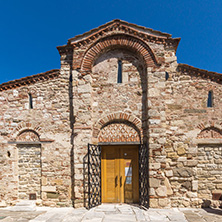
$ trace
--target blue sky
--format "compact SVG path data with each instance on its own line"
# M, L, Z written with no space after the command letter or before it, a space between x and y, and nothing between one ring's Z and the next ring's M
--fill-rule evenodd
M60 56L55 46L66 44L68 39L105 23L116 18L164 32L170 33L174 37L182 37L177 52L178 62L188 64L200 68L222 73L222 0L120 0L85 0L83 1L77 0L0 0L0 26L1 30L0 39L0 63L1 67L0 72L0 83L57 68L60 68Z

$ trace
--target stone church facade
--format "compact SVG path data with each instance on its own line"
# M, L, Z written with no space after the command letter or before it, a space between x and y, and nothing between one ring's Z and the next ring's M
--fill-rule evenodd
M197 207L213 205L218 207L222 191L222 99L221 74L200 69L187 65L177 63L176 52L180 38L172 38L171 35L119 20L114 20L97 28L68 40L66 45L57 47L61 57L61 68L1 84L0 91L0 206L13 205L21 200L35 199L38 205L62 207L67 206L94 206L106 201L105 194L105 181L112 177L113 167L106 168L103 161L105 146L108 152L136 147L139 154L135 161L137 178L133 189L138 195L138 202L147 207ZM117 197L113 202L125 202L127 194L133 196L125 189L133 181L124 174L124 187L120 189L118 174L115 178L114 195L124 195L123 199ZM126 160L122 157L107 158L106 161L121 159ZM124 173L129 167L123 166Z

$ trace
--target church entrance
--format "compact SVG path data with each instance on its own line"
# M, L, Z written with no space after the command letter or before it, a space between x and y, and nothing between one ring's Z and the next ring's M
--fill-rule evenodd
M139 180L138 145L121 145L115 146L117 145L107 146L102 146L101 165L101 194L103 203L139 203Z
M149 176L148 163L149 158L148 155L148 144L141 141L140 130L132 123L126 120L118 119L124 116L128 119L131 118L125 114L120 114L112 115L116 119L112 121L111 120L100 129L98 136L98 144L88 144L88 153L84 160L84 166L88 165L88 168L84 167L85 176L84 179L85 200L85 204L88 199L88 209L97 206L102 203L138 203L142 206L148 208L149 206L149 187L148 180ZM113 117L109 116L108 120Z

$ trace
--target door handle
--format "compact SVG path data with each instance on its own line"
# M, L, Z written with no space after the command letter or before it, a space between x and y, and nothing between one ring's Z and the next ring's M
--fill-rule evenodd
M122 176L120 176L120 188L122 185Z
M118 184L118 176L116 176L115 179L115 185L117 188Z

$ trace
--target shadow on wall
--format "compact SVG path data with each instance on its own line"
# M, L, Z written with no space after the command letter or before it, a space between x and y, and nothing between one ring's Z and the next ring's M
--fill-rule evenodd
M83 190L84 194L84 207L88 209L88 154L86 154L83 159L83 186L84 192Z
M71 132L70 141L71 145L70 156L71 178L71 196L72 206L75 207L75 190L74 192L75 184L75 179L74 175L75 171L74 162L74 139L77 135L74 131L74 126L75 120L74 111L73 98L73 94L72 73L71 65L70 64L70 69L69 86L69 101L70 117L69 115L70 120L70 124Z
M217 211L215 208L222 208L222 197L221 193L216 193L221 195L217 195L215 199L215 197L214 195L212 200L207 199L203 199L203 203L201 204L201 208L204 208L207 212L208 210L206 209L210 209L215 210L216 213ZM220 213L222 216L222 211L220 210L218 210L219 213L220 211L219 215ZM212 213L214 213L213 211ZM212 209L213 208L215 209Z

